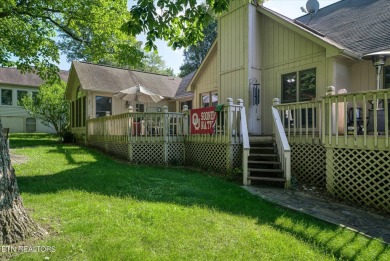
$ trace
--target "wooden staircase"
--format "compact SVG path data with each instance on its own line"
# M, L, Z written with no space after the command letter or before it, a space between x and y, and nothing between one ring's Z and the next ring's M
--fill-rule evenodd
M277 147L273 136L249 136L250 148L248 162L248 179L251 183L255 185L260 184L272 185L277 186L283 186L286 182L277 151Z

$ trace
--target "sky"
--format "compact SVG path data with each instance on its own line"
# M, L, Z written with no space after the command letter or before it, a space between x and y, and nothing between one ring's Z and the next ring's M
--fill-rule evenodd
M265 0L264 6L277 12L292 19L304 15L300 8L301 6L305 7L307 0ZM179 67L183 64L183 49L174 50L167 46L166 42L161 40L157 40L156 44L158 48L158 54L163 58L166 63L167 67L172 68L175 74L178 74L180 71ZM66 58L65 55L61 55L61 60L59 65L60 69L65 70L70 70L70 63L66 62ZM321 8L339 1L340 0L318 0ZM140 41L145 41L145 35L141 35L136 38Z

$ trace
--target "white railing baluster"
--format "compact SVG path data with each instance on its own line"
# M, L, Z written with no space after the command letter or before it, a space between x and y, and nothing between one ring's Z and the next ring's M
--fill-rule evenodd
M376 93L374 93L373 98L374 108L373 112L374 116L374 142L376 148L378 144L378 105L379 101L378 101Z

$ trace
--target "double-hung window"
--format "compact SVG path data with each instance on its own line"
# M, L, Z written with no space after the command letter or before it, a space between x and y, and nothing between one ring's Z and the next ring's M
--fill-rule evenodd
M316 69L314 68L288 73L281 75L281 99L282 103L293 103L297 102L310 101L316 99ZM301 127L306 126L306 117L310 127L312 126L313 116L315 121L315 110L309 108L308 110L302 109L300 115L299 115L297 111L292 111L286 112L286 118L285 120L291 124L298 123ZM296 119L295 113L300 117L300 119Z
M22 106L22 102L23 98L27 96L28 92L26 91L21 90L17 90L17 104L18 106Z
M282 103L298 102L314 100L316 97L316 69L315 68L284 74L282 76Z
M10 89L1 89L1 105L13 105L12 92L12 90Z
M108 115L112 115L112 98L110 97L100 96L96 96L96 117L100 117Z

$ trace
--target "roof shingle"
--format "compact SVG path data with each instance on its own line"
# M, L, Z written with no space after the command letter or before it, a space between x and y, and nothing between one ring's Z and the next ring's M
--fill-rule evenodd
M181 81L181 78L164 75L118 68L82 62L74 61L73 65L80 81L81 85L84 90L109 92L110 93L116 93L122 90L138 85L138 84L164 97L170 98L174 97Z
M37 74L31 73L26 73L22 74L18 69L14 68L0 67L0 84L6 84L15 85L26 86L37 87L44 83L44 82ZM62 80L66 82L68 78L69 72L67 71L61 70L59 73Z
M368 53L390 49L390 0L342 0L321 9L311 19L311 15L307 15L297 18L296 20L317 31L323 34L328 38L361 56Z
M196 70L194 70L194 71L190 73L183 77L178 89L175 96L176 99L184 98L188 98L193 97L193 93L191 92L187 92L186 89L188 85L191 81L193 77L195 74Z

